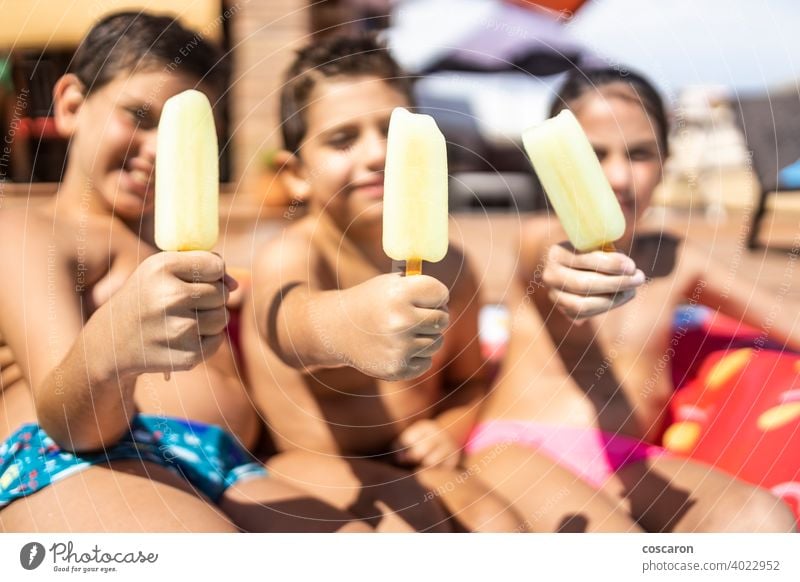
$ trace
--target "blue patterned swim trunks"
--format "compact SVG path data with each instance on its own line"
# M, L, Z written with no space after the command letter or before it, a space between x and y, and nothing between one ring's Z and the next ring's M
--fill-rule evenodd
M267 476L267 471L231 435L220 427L176 418L146 415L138 415L132 420L130 432L111 448L102 452L76 454L62 450L37 424L25 424L0 445L0 508L44 488L48 485L92 466L117 460L132 459L150 462L173 470L216 503L225 490L234 483L245 478Z

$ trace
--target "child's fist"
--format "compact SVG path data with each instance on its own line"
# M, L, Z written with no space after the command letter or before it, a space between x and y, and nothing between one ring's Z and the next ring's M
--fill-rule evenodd
M397 274L379 276L341 293L347 296L347 317L351 322L347 347L347 363L369 375L388 380L397 380L415 378L430 368L433 356L443 345L443 333L449 322L447 307L449 292L446 286L434 278L423 275L404 277Z
M621 253L597 251L586 253L577 253L560 245L553 245L550 249L541 279L548 288L548 296L556 307L570 319L579 320L603 313L630 301L635 295L635 289L646 281L644 273L638 269L632 259Z
M399 464L424 467L439 466L445 468L453 468L458 464L460 448L451 435L441 428L435 420L425 419L416 422L405 429L394 442L395 458Z
M110 301L106 313L113 330L120 372L138 373L151 372L167 372L191 369L217 350L224 338L223 332L228 320L226 305L229 292L237 286L234 280L226 276L224 262L218 255L204 251L162 252L145 259Z

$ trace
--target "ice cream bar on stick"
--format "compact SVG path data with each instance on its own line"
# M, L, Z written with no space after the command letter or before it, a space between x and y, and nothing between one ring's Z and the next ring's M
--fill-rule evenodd
M397 108L392 112L388 133L384 183L383 218L383 250L391 259L406 262L406 275L421 274L422 261L437 262L444 258L448 248L448 184L446 142L432 116L412 113L402 108Z
M163 107L158 128L156 157L155 228L155 239L157 247L166 251L211 250L217 242L219 223L218 209L219 189L218 144L212 108L206 96L197 90L187 90L168 99Z
M219 191L218 144L212 108L206 96L201 91L187 90L170 98L165 102L158 125L156 153L155 241L160 250L168 251L211 250L217 242L219 225L218 208ZM166 371L164 379L169 380L170 374Z
M625 230L625 219L617 199L606 178L591 144L573 114L568 110L563 110L558 115L524 131L522 137L524 146L546 193L572 244L577 251L585 252L598 249L614 251L613 243L623 235Z

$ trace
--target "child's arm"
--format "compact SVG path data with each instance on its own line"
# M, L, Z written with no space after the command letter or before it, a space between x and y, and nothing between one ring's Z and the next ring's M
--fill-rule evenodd
M407 464L427 466L440 465L452 467L458 463L461 450L476 422L479 407L487 392L485 361L481 354L479 337L478 318L482 304L475 276L465 262L458 267L463 270L451 292L450 308L452 323L446 334L445 343L447 360L441 374L445 394L437 407L435 418L417 421L401 433L396 442L398 461Z
M720 265L706 255L686 245L682 260L684 268L690 269L696 273L691 285L685 291L687 299L698 301L704 305L731 317L742 323L763 331L765 342L767 337L782 344L795 351L800 351L800 326L797 300L791 297L789 288L794 267L792 263L785 271L785 284L768 290L744 273L732 273L726 265ZM786 259L791 262L797 259Z
M31 241L25 252L27 267L20 279L11 284L11 293L5 293L0 320L4 334L32 389L41 426L64 448L77 451L99 449L110 445L127 430L130 417L134 414L133 393L137 376L142 373L188 369L202 359L203 353L212 353L222 340L225 314L217 305L224 302L221 279L223 266L220 258L208 253L163 253L146 259L117 294L82 324L82 307L68 266L58 263L51 250L32 247L47 244L47 236L42 236L38 242Z
M417 377L431 367L431 357L441 346L443 332L450 320L446 308L449 295L447 288L434 278L426 276L403 277L398 274L380 275L348 289L320 289L320 271L324 269L309 241L301 237L289 235L265 247L253 276L254 311L260 336L283 362L296 369L311 369L350 366L368 375L387 380L397 380Z

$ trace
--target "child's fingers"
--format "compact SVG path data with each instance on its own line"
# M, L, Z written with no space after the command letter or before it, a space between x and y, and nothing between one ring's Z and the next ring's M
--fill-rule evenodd
M433 454L436 449L436 443L434 439L430 438L425 438L413 444L406 449L408 456L414 464L418 464L422 463Z
M616 295L607 295L583 296L577 295L559 290L551 289L549 293L549 297L562 313L573 319L578 319L590 317L606 312L614 307L630 300L632 295L620 303L614 303L622 299L616 299Z
M415 306L420 308L437 309L446 308L449 298L449 290L443 283L432 277L424 275L420 275L401 279L407 287L411 303Z
M449 324L450 318L448 313L440 309L426 309L416 308L415 313L418 322L414 330L415 334L428 335L438 335L442 334Z
M226 271L224 274L223 282L226 288L230 291L234 291L240 287L239 282L232 276Z
M611 297L612 301L613 307L617 307L626 303L630 301L635 297L636 293L634 289L628 289L630 290L623 291L616 293Z
M6 345L0 345L0 370L11 364L15 362L15 359L10 347Z
M201 310L215 309L225 305L229 294L228 288L224 286L223 281L218 281L207 283L191 283L188 292L188 297L191 304L194 309Z
M546 283L552 288L558 288L569 293L581 295L611 294L634 289L645 283L646 279L644 273L638 269L633 276L622 276L612 275L591 271L577 270L561 266L554 268L554 272L545 279Z
M440 466L448 468L454 468L458 461L458 456L457 451L452 446L448 439L440 439L439 441L426 456L422 459L421 464L425 466Z
M22 369L18 364L15 363L5 364L0 365L0 391L3 387L7 387L23 378Z
M430 357L411 357L405 367L405 372L394 377L385 379L391 380L410 379L418 377L430 369L432 365L432 361Z
M430 335L426 335L424 336L415 338L413 342L413 349L416 349L413 353L413 358L430 358L441 349L445 338L441 335L436 336Z
M181 280L192 283L203 282L213 282L223 280L225 273L225 267L223 259L216 254L206 251L184 251L182 252L165 252L159 253L163 258L166 269Z
M227 309L217 309L201 311L197 311L196 318L199 336L210 336L222 333L227 325L228 321L228 316Z
M215 335L202 336L192 341L193 347L186 349L182 349L174 348L170 350L168 361L170 366L164 371L186 371L192 369L214 354L218 350L225 338L225 334L217 334Z
M554 262L575 269L587 270L614 275L634 275L636 271L636 265L630 257L618 252L593 251L586 253L576 253L557 245L550 247L549 258Z

